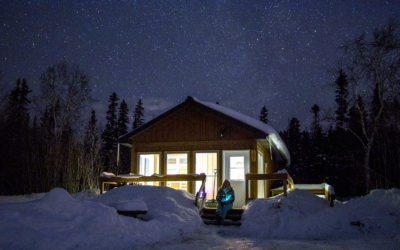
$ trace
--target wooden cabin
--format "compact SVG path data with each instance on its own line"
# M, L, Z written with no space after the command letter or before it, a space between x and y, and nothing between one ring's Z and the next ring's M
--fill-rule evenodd
M284 143L277 132L270 126L260 121L215 103L201 101L192 97L188 97L185 101L176 106L140 127L124 135L119 138L119 145L130 147L131 155L131 173L148 176L159 173L164 175L206 173L206 198L212 200L216 195L217 190L225 178L229 179L235 191L236 200L233 207L242 207L245 203L245 173L272 173L280 165L287 166L290 162L289 153ZM270 196L270 184L266 181L252 181L249 192L251 197L265 198ZM200 183L182 182L169 182L165 183L148 183L152 185L165 185L193 193L197 190Z

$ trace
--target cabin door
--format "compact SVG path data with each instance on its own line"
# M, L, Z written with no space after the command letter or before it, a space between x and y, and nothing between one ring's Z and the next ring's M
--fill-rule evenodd
M233 205L234 208L240 208L245 205L245 174L249 172L249 167L250 163L249 158L249 150L242 150L238 151L223 151L223 175L222 182L226 179L230 181L231 185L234 190L235 194L235 201Z

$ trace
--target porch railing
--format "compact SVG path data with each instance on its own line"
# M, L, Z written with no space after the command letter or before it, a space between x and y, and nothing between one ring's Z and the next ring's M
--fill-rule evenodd
M111 173L102 173L99 178L100 190L100 194L104 194L104 184L108 184L123 185L128 183L151 182L155 182L164 183L168 181L201 181L202 183L199 190L196 194L195 201L195 205L200 209L203 207L206 195L205 188L206 175L202 173L203 174L189 174L167 175L154 175L150 176L134 175L115 175Z
M281 173L261 174L257 174L249 173L245 175L245 188L246 196L245 194L246 201L246 205L251 198L253 197L249 197L249 181L262 180L281 180L283 183L283 190L285 197L287 194L288 186L291 190L294 186L293 180L288 173Z

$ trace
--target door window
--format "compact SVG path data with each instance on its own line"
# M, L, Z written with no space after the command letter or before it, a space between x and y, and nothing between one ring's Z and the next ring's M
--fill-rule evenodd
M175 153L171 154L167 154L167 175L186 174L187 174L187 153ZM187 182L185 181L181 181L179 182L167 182L167 186L176 189L187 191Z

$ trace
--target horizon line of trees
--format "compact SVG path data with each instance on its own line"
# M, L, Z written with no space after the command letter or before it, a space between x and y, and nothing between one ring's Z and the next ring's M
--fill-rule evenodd
M292 161L288 170L296 183L318 183L327 182L333 185L339 195L344 196L364 194L375 188L383 188L400 187L400 41L396 23L392 18L383 26L375 29L370 39L364 34L343 46L344 54L334 83L336 110L324 120L330 124L329 128L324 130L321 125L320 109L317 103L310 108L313 118L310 128L301 130L300 121L295 117L290 119L287 129L280 133L290 152ZM267 124L267 110L265 106L261 109L259 119Z
M71 66L63 62L47 68L40 77L39 95L35 97L30 97L31 91L25 79L17 79L16 84L2 100L0 112L0 135L2 139L0 143L0 194L7 195L46 192L55 187L60 186L71 192L76 192L86 189L98 188L98 176L103 170L118 173L129 172L129 149L121 148L121 162L117 165L117 143L118 137L128 132L128 127L130 123L128 105L124 99L118 104L119 98L114 91L108 99L108 109L106 115L106 125L103 131L99 130L95 109L91 110L89 120L84 122L79 118L86 106L92 101L88 77L75 65ZM134 110L131 128L135 129L143 124L144 110L142 100L139 99Z

